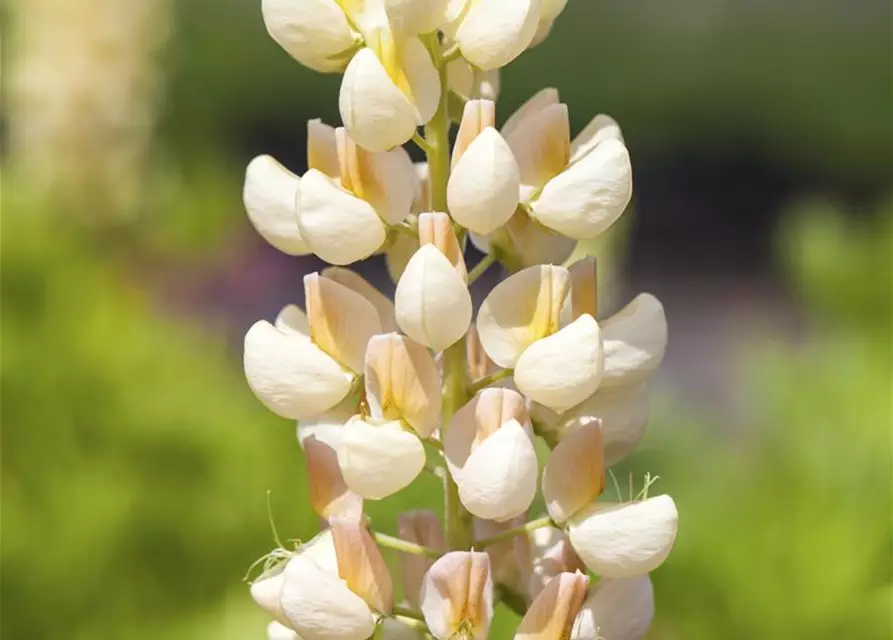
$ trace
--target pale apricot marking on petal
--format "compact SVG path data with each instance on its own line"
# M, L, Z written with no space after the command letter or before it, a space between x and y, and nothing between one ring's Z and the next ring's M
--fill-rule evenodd
M311 506L318 515L325 519L335 516L352 517L360 517L363 510L363 501L361 497L349 489L342 475L338 461L337 452L333 447L319 439L315 434L304 438L301 443L305 456Z
M588 419L562 438L558 445L552 451L543 470L542 489L548 511L554 522L561 525L575 513L594 500L604 491L605 481L604 447L600 421L596 419Z
M423 582L420 608L430 632L439 640L449 640L459 629L460 625L466 624L473 640L484 640L488 632L493 612L492 581L489 558L485 552L452 551L437 560L428 571Z
M320 274L325 278L332 280L358 293L368 300L378 310L382 331L387 332L396 331L396 322L394 314L394 306L391 300L359 274L347 268L336 266L331 266L324 269Z
M581 608L586 597L589 580L588 576L581 573L561 573L551 580L533 602L521 622L515 635L515 640L564 640L569 637L576 617Z
M344 580L352 591L364 599L371 608L382 614L389 614L393 605L393 590L390 575L386 564L379 549L372 538L363 520L358 518L352 519L336 517L329 519L337 560L339 576Z
M495 103L491 100L479 100L470 100L465 103L463 114L453 148L451 160L451 169L455 170L457 164L462 155L474 139L485 129L489 127L495 127Z
M587 256L575 262L568 267L571 281L571 300L572 316L571 320L575 320L582 315L587 314L595 318L597 314L598 303L597 270L597 262L595 256Z
M333 179L338 179L340 174L338 147L336 140L335 128L324 123L319 119L312 119L307 122L307 169L315 169Z
M452 221L448 214L440 212L425 212L418 216L419 245L433 244L452 263L463 280L467 280L467 271L463 253L453 228Z

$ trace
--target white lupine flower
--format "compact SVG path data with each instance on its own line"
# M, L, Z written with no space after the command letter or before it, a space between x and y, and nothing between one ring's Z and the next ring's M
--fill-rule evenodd
M299 178L290 172L270 156L262 155L253 159L247 167L243 194L244 204L250 220L257 231L272 246L285 253L292 255L304 255L311 252L301 235L298 225L295 204L299 187Z
M321 72L333 72L342 71L349 60L349 53L356 44L359 36L352 28L344 11L336 0L262 0L263 17L269 34L278 44L303 65Z
M486 553L454 551L446 554L437 560L425 575L421 593L421 610L430 633L438 640L449 640L461 633L469 640L485 640L492 620L493 612L493 592L489 558Z
M446 543L438 517L434 512L426 510L403 512L398 518L398 534L401 539L433 549L440 551L446 551ZM434 563L433 559L421 555L403 554L400 559L401 567L401 574L404 596L413 608L419 608L421 590L424 576Z
M666 317L661 303L651 294L640 294L622 310L604 321L602 325L605 355L605 365L604 386L612 387L640 382L658 367L665 352L667 340L667 328Z
M517 392L502 388L489 388L483 390L456 413L444 437L444 449L447 465L458 486L460 499L469 512L480 518L498 521L508 520L526 512L535 495L538 471L530 424L523 398Z
M351 136L358 144L372 151L384 151L407 142L418 127L427 123L435 113L442 90L437 72L425 48L417 38L405 38L402 34L394 33L386 24L373 29L366 38L366 46L353 57L344 73L339 98L339 109L341 117Z
M506 223L513 214L518 204L520 184L519 170L511 150L506 142L495 128L495 104L488 100L471 100L466 103L452 157L452 170L447 189L447 199L450 212L454 220L475 233L486 235Z
M505 66L524 51L531 42L536 32L539 19L539 0L452 0L451 5L452 23L447 30L459 48L464 58L476 67L485 71Z
M526 203L533 217L543 225L571 238L580 239L593 238L607 229L619 218L631 198L632 178L629 155L613 120L599 115L571 144L567 107L558 101L557 90L547 89L535 95L505 122L502 133L513 152L520 168L522 202Z
M302 177L297 206L297 220L301 235L314 253L331 264L344 265L366 258L379 250L387 239L387 226L401 222L410 212L415 192L415 177L402 149L376 153L360 148L342 127L335 130L339 165L339 175L326 175L320 169L312 168Z
M616 504L604 502L595 502L573 515L568 523L568 534L572 545L587 567L599 575L610 578L628 578L649 573L661 565L671 551L677 533L678 515L675 504L669 495L661 495L643 500Z
M641 640L647 633L654 615L654 597L652 584L648 574L626 579L601 579L589 595L576 619L571 636L573 640Z
M433 32L447 22L447 11L450 0L384 0L389 21L394 29L407 35L417 35Z
M515 633L514 640L564 640L570 637L574 622L586 598L589 577L582 573L568 573L564 572L554 577L533 601Z
M472 301L466 284L464 260L460 254L454 257L455 262L434 244L423 244L409 260L398 282L395 294L395 303L398 326L414 340L436 351L442 351L462 338L466 333L472 317ZM444 249L453 246L454 241L444 240ZM419 223L421 228L423 217L436 214L421 214Z

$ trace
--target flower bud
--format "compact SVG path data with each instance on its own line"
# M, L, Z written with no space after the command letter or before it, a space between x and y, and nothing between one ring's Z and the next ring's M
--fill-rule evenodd
M576 617L586 597L589 579L584 573L561 573L550 581L533 602L522 620L514 636L515 640L563 640L569 637Z
M457 222L475 233L488 234L507 222L517 207L519 199L520 178L518 166L509 146L494 127L495 117L495 104L488 100L473 100L466 103L464 112L452 158L453 169L447 187L447 197L450 213Z
M358 595L375 611L381 614L389 614L393 605L393 592L390 574L379 549L373 540L363 519L335 518L329 519L338 567L338 574L352 591Z
M666 317L661 303L652 295L643 292L619 312L604 321L603 330L605 357L605 367L604 384L607 388L641 381L657 368L662 360L666 348L667 338L667 328Z
M595 256L588 256L577 261L568 267L571 280L571 319L575 320L585 313L595 318L597 314L597 265Z
M654 597L652 584L648 574L626 579L616 579L602 578L584 603L575 623L571 636L572 640L587 640L601 638L605 640L642 640L646 635L654 615Z
M303 0L296 2L289 0L263 0L262 7L264 22L271 37L293 57L307 67L322 72L334 72L342 70L347 61L344 54L354 46L355 38L346 16L335 0Z
M451 262L459 275L465 280L467 279L467 272L462 250L452 226L452 220L448 214L439 212L426 212L418 215L418 226L419 242L421 246L432 244Z
M475 66L483 70L495 69L506 65L523 52L531 42L536 31L539 18L538 0L464 0L464 9L455 28L454 39L460 48L463 57Z
M531 399L561 413L576 405L595 393L603 374L605 363L601 334L598 324L590 315L584 315L554 334L537 341L522 353L515 365L514 380L518 390Z
M301 639L296 632L279 622L273 621L267 627L267 640L301 640Z
M425 576L421 592L421 611L431 634L438 640L449 640L462 631L469 640L486 640L493 614L493 598L489 559L486 553L455 551L446 554L435 562Z
M441 404L441 380L433 357L427 349L408 338L395 333L375 336L368 342L365 375L367 398L372 416L375 420L402 420L421 437L429 437L439 423Z
M573 427L581 420L587 420L593 417L599 419L602 426L601 430L604 442L605 466L611 467L632 452L643 437L649 416L649 401L646 383L642 383L612 387L606 386L604 376L602 383L595 394L573 409L572 414L578 418L568 426Z
M304 336L282 332L266 321L259 321L250 328L245 337L244 348L244 369L249 386L258 398L272 411L282 417L299 420L320 414L335 406L349 393L354 375L342 369L337 361Z
M398 517L398 535L401 539L433 549L443 551L447 548L440 522L434 512L425 510L405 512ZM412 554L402 554L400 558L401 566L401 573L404 596L413 608L418 608L420 601L420 592L424 576L433 564L434 560L424 556Z
M542 489L548 512L554 522L562 525L575 513L592 502L604 491L605 482L604 449L599 419L589 419L563 437L550 454L543 473Z
M531 532L529 539L532 557L531 562L531 570L528 578L526 591L531 599L535 599L546 585L556 576L564 572L585 572L585 566L573 549L564 532L552 527L544 527Z
M396 322L393 302L360 275L350 269L335 266L324 269L320 274L325 278L333 281L359 294L374 306L377 312L383 332L391 332L396 330Z
M338 451L341 445L341 426L324 430L318 430L301 438L301 443L305 456L311 506L318 515L326 520L333 516L359 517L363 510L362 498L349 488L343 476L338 460Z
M377 425L356 417L346 423L343 428L341 444L338 451L338 462L348 487L366 499L378 500L391 495L407 486L417 477L424 467L426 460L424 447L416 435L404 429L400 420Z
M424 125L433 117L439 101L441 88L438 74L428 53L417 38L397 38L386 28L380 28L366 38L367 47L355 55L345 71L339 96L339 109L341 117L351 136L358 144L371 151L382 151L401 145L410 139L418 126Z
M599 502L593 503L576 513L568 522L568 536L574 548L586 565L595 573L608 578L627 578L645 574L654 570L666 559L675 541L678 523L678 514L672 498L667 495L662 495L644 500L618 504Z
M243 201L251 223L262 237L272 246L288 255L304 255L310 253L310 248L302 237L298 226L296 208L296 200L299 190L299 179L270 156L263 155L253 159L247 167L243 194Z
M567 270L562 267L551 265L540 265L521 270L495 286L481 305L477 318L477 327L481 342L487 354L497 365L507 368L514 367L522 353L536 341L558 332L561 311L570 291L570 279Z
M449 0L385 0L385 6L389 21L394 30L410 36L430 33L436 30L446 22L447 18L446 13Z
M409 261L397 285L395 296L397 322L400 329L416 341L439 353L463 337L471 321L472 305L470 294L464 280L447 257L431 244L420 247Z
M314 343L338 361L358 374L364 372L366 347L371 336L381 332L381 325L376 307L363 296L331 279L322 277L315 272L304 277L305 298L310 328L310 336Z

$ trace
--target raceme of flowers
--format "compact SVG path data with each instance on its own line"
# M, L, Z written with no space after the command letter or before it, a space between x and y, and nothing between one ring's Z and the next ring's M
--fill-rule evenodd
M545 37L567 0L263 0L263 15L271 37L299 62L320 72L343 72L339 101L341 128L312 119L307 128L307 172L298 177L269 156L254 158L246 172L244 200L251 223L270 244L289 255L314 254L332 266L304 277L304 309L287 304L273 323L258 320L244 336L244 369L249 386L262 403L279 416L295 421L308 472L310 505L326 525L310 542L270 552L251 588L252 597L271 616L268 639L361 640L372 638L486 639L499 600L522 615L515 638L532 640L634 640L645 636L654 612L650 573L664 563L675 541L678 516L672 497L649 495L651 476L640 492L605 501L606 470L634 450L648 423L648 380L662 360L668 336L663 306L650 294L641 294L612 316L599 317L596 263L590 256L568 263L578 241L596 237L618 220L631 199L633 173L618 123L602 114L571 138L568 111L555 89L541 90L498 126L499 69ZM401 514L396 538L374 530L363 509L366 501L386 500L425 473L443 478L445 511L415 510ZM381 253L396 284L393 301L348 266ZM508 273L475 310L468 288L495 263ZM399 552L400 578L396 587L381 549ZM402 145L413 140L428 160L415 165ZM464 259L468 243L485 254L471 269ZM542 469L537 450L550 450Z

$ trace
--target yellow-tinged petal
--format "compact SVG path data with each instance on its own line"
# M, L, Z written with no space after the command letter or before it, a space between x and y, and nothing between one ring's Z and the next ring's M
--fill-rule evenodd
M553 88L546 88L539 91L526 101L517 109L513 113L506 121L501 130L503 136L507 138L512 136L520 129L526 128L530 119L535 118L537 114L549 106L554 105L559 103L559 95L557 89Z
M348 487L366 499L377 500L387 497L411 484L423 469L426 461L424 446L415 434L405 430L398 420L378 425L355 417L344 425L338 455L338 462Z
M272 38L293 57L306 66L322 72L333 72L343 70L346 59L340 56L354 46L354 35L344 13L335 0L302 0L298 2L291 0L262 0L263 18L268 31Z
M450 261L434 245L423 245L410 259L397 285L395 296L396 313L398 326L413 339L438 352L442 351L462 338L468 329L472 315L472 304L467 285Z
M438 425L441 407L441 380L433 356L426 348L407 337L394 333L374 336L368 343L365 373L366 395L373 418L380 420L404 420L420 437L429 437Z
M437 212L426 212L418 215L418 232L420 245L426 245L431 244L447 257L464 281L467 277L467 272L462 250L455 233L450 216L445 213Z
M667 340L667 323L663 307L659 300L651 294L644 293L639 295L623 309L603 322L603 334L605 349L605 370L604 385L613 387L642 381L658 367L664 356Z
M559 413L566 411L595 393L604 372L605 362L601 333L598 324L591 316L584 315L554 334L534 343L519 357L515 366L514 381L519 391L534 401L542 404Z
M426 510L404 512L398 518L398 535L401 539L433 549L440 551L445 551L447 547L440 522L434 512ZM404 596L413 608L419 608L421 586L425 574L433 564L434 560L425 556L414 554L402 554L400 558L401 566L401 574Z
M421 611L430 632L438 640L450 640L462 625L468 630L468 640L485 640L492 620L493 610L492 582L489 558L486 553L476 552L453 551L439 558L426 574L421 591Z
M597 265L595 256L586 256L568 267L571 280L571 292L572 300L571 307L573 321L585 314L596 317L597 313Z
M295 305L290 304L282 308L276 318L274 324L275 328L283 333L309 336L309 323L306 314L300 308Z
M533 602L521 622L514 636L515 640L564 640L568 638L574 625L574 621L586 598L589 579L584 573L559 573L551 580Z
M538 10L539 0L476 0L469 4L455 33L455 41L459 46L463 56L471 63L482 70L489 70L504 66L523 52L531 42L536 31L539 17Z
M375 617L366 602L358 595L352 592L341 578L323 570L311 559L298 555L289 562L285 571L285 582L282 592L282 609L291 627L305 640L367 640L375 631Z
M580 240L593 238L608 229L622 214L632 196L632 171L628 152L623 143L615 139L609 139L600 143L580 160L570 166L547 183L536 200L531 203L532 216L544 225L566 236Z
M385 5L389 21L393 29L408 35L413 36L433 32L447 21L446 11L449 0L385 0Z
M299 192L299 179L270 156L262 155L253 159L247 167L243 194L243 200L250 221L261 236L275 248L290 255L304 255L311 252L300 232L297 220L296 200Z
M606 386L604 376L602 383L595 394L573 409L572 414L581 418L570 423L568 431L589 418L597 418L601 421L605 461L606 466L612 466L628 455L638 444L643 437L649 416L649 401L646 382L610 387Z
M393 302L359 274L347 268L333 266L322 270L321 275L342 285L361 295L373 305L377 311L383 332L396 331L396 325Z
M604 447L600 424L597 419L588 419L564 437L550 454L543 472L542 489L547 509L553 521L558 524L563 524L575 513L592 502L604 491L605 481Z
M257 397L271 410L282 417L299 420L320 414L337 405L349 392L354 376L345 370L331 357L303 336L281 332L266 321L259 321L250 328L245 337L244 346L244 369L250 387Z
M393 603L393 589L389 572L381 553L371 536L363 519L336 518L329 520L336 555L339 576L344 580L351 591L362 597L373 610L382 614L390 613Z
M623 137L618 123L608 115L598 114L587 125L574 139L571 143L571 155L570 162L574 163L580 160L602 142L609 139L613 139L623 142Z
M338 153L335 132L335 128L324 123L319 119L312 119L307 122L307 169L315 169L334 180L339 178L340 172Z
M364 371L366 347L371 336L381 333L382 327L376 307L362 295L332 279L322 277L317 273L305 275L304 284L306 305L310 328L310 337L317 346L341 363L360 375Z
M647 574L662 564L669 554L675 541L678 524L678 513L672 498L666 494L640 501L617 504L598 502L592 504L575 514L568 522L568 534L572 545L586 565L598 575L610 578L627 578Z
M651 581L649 575L644 575L626 579L601 579L584 603L578 615L569 640L641 640L646 636L654 615L654 595Z
M306 436L300 440L305 456L311 505L316 513L325 519L335 516L352 517L360 517L363 509L362 498L347 486L339 465L337 452L340 447L340 428L329 431L329 435L335 437L326 439L318 432Z
M523 352L536 341L558 332L561 311L570 291L570 277L568 271L562 267L551 265L540 265L521 270L496 285L481 305L477 318L477 327L482 345L489 356L497 365L507 368L513 367Z
M525 118L505 139L518 163L520 178L522 199L526 200L550 180L559 174L567 167L570 156L570 142L569 123L567 106L561 103L547 105L539 111Z
M319 171L311 169L303 176L298 209L298 225L302 235L311 250L322 259L330 264L345 265L367 258L376 252L384 243L387 235L384 223L370 204L343 189Z
M495 113L495 102L491 100L474 99L466 102L463 111L463 116L458 129L451 157L451 169L455 170L459 160L469 146L485 129L495 127L496 118Z

